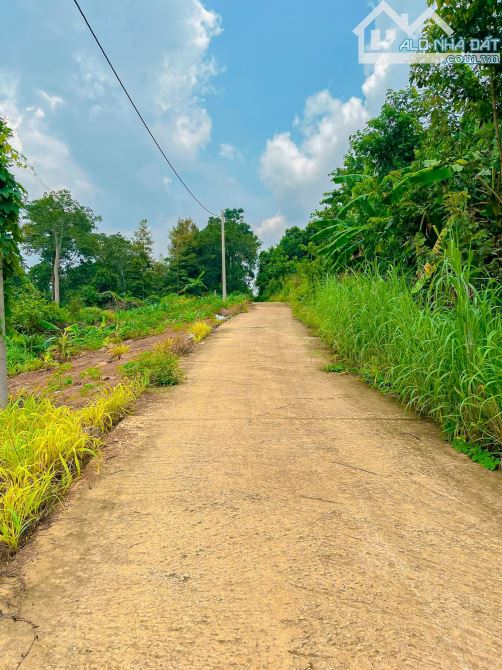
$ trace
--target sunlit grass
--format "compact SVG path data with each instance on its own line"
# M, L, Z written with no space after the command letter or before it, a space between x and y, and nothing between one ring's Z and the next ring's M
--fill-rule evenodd
M211 326L206 323L202 321L197 321L188 328L188 332L194 337L195 342L199 342L210 334L211 334L212 330Z
M10 402L6 409L0 412L0 547L16 550L22 537L56 504L80 472L83 463L99 452L101 444L100 436L129 411L143 388L139 382L135 382L105 389L93 404L80 410L73 410L65 406L57 407L46 397L22 396Z
M463 270L456 271L450 266L439 280L438 289L419 299L412 295L406 279L394 271L383 277L376 273L348 275L342 278L330 278L319 284L297 307L298 315L308 322L348 365L359 372L365 380L394 395L423 415L433 418L452 440L461 440L492 452L483 465L496 468L502 440L502 419L500 403L502 392L502 324L497 293L493 288L477 289L472 286Z

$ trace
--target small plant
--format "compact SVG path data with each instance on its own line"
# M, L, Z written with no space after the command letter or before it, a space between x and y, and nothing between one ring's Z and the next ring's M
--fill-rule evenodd
M99 387L98 385L92 382L88 382L83 385L82 386L79 391L80 395L85 396L89 395Z
M59 365L49 378L47 382L47 389L51 392L55 392L63 390L64 388L73 385L73 380L72 376L66 374L72 370L72 363L67 363Z
M143 381L145 385L162 387L178 384L182 378L182 374L178 362L178 358L170 352L151 351L142 353L139 357L123 365L121 369L123 374L130 379Z
M346 370L345 366L339 363L335 363L333 364L329 364L324 367L323 370L328 373L342 373L346 371Z
M101 380L102 375L102 371L97 367L90 367L80 373L80 376L84 379L88 379L92 381L97 381Z
M456 439L451 443L454 449L459 452L466 455L474 461L489 470L494 471L501 468L501 461L500 457L486 450L479 446L470 444L463 439Z
M199 342L208 336L212 331L211 326L204 322L198 321L193 324L189 327L188 331L193 337L195 342Z
M55 358L60 361L67 361L76 351L76 343L74 335L75 331L75 326L68 326L62 330L60 335L56 337L50 338L46 341L49 346L49 352L54 355Z
M108 386L102 393L95 402L79 411L79 417L84 427L94 433L100 434L110 430L112 426L116 423L129 412L137 398L144 389L144 385L139 380L135 380L130 383L120 384L113 388Z
M110 348L110 362L116 359L119 360L126 354L130 351L131 348L130 345L120 343L115 345Z
M162 342L158 343L154 346L154 351L156 352L165 353L169 353L172 351L173 339L170 338Z
M191 352L194 348L194 340L187 337L183 334L179 334L171 340L170 350L174 354L178 356L186 355Z

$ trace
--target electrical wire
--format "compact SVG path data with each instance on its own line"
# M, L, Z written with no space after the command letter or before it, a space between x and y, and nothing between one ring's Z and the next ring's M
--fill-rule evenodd
M197 197L188 186L167 156L147 124L117 72L89 22L80 5L77 0L73 0L77 8L103 55L124 92L146 130L174 174L185 189L200 207L212 216L218 216L205 206Z

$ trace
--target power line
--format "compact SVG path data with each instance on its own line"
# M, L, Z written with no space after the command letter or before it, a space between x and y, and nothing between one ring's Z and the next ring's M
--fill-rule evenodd
M85 15L77 0L73 1L102 53L120 85L142 123L145 128L165 160L177 178L186 190L197 203L204 210L212 216L217 216L200 201L191 190L182 178L163 150L144 119L118 74Z

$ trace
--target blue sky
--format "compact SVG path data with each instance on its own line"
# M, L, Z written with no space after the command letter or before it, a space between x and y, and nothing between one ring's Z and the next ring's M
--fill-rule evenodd
M305 225L329 184L328 173L340 164L349 136L379 111L386 89L404 86L407 79L407 65L361 66L357 59L357 40L352 31L372 6L367 0L295 2L280 0L81 0L82 7L160 142L197 195L215 212L224 207L244 207L248 221L267 245L278 240L287 225ZM66 187L103 217L102 229L130 234L141 218L147 218L152 226L157 254L166 253L168 231L179 217L191 216L201 226L207 218L175 180L138 121L70 0L17 0L1 7L0 32L3 54L0 69L0 111L15 127L18 144L45 185L25 173L20 177L33 198L45 190ZM393 7L414 17L425 5L425 0L390 0Z

